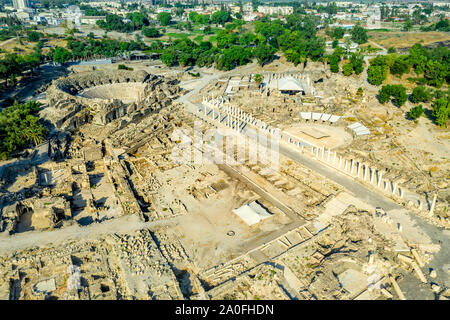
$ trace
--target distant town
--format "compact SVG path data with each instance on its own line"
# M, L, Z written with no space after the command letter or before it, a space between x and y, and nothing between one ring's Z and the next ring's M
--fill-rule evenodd
M194 12L204 15L209 15L226 7L231 14L239 14L244 21L251 22L267 14L273 18L282 18L294 12L294 5L298 6L300 2L289 5L288 1L282 2L258 1L233 3L225 1L134 1L71 1L77 5L58 1L44 0L40 1L22 0L13 0L12 3L4 3L0 17L14 16L22 22L28 25L41 25L58 26L68 22L76 26L94 24L98 21L105 21L106 15L111 14L123 17L123 23L129 22L127 15L132 9L144 8L148 10L150 22L157 23L157 13L166 12L173 14L173 22L189 21L189 13ZM362 3L355 1L333 2L334 6L332 19L335 21L334 26L341 26L345 28L351 28L357 21L362 21L367 29L374 29L381 28L381 22L404 22L409 20L411 16L418 17L424 21L441 17L450 18L449 2L428 2L396 1L392 2L386 1L376 3L372 2ZM305 8L303 12L325 19L330 17L329 2L311 2L311 8ZM180 15L180 8L185 8Z

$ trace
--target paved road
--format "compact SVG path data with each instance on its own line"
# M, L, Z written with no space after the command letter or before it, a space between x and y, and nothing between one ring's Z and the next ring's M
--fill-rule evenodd
M128 215L99 223L95 223L84 227L77 224L50 231L30 231L23 233L16 233L11 236L4 234L0 236L0 254L8 254L16 251L39 246L56 246L68 240L92 239L93 240L100 236L115 233L129 233L146 228L150 230L156 230L162 227L176 225L182 216L178 216L168 219L160 221L146 222L141 221L138 215Z

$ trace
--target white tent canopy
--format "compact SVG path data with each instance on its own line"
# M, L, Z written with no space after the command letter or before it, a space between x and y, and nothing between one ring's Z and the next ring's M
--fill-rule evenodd
M235 214L239 216L246 224L250 226L255 224L259 222L264 219L268 218L273 215L264 207L257 201L254 201L245 205L244 205L239 208L232 210Z
M300 80L289 76L277 80L277 86L278 90L283 91L304 91L304 89Z

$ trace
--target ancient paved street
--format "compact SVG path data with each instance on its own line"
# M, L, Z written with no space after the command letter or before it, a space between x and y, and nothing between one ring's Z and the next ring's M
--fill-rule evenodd
M414 225L418 227L425 233L424 237L432 241L432 243L448 243L450 240L450 232L439 228L427 222L388 198L373 191L356 181L334 170L318 161L316 161L284 145L280 144L279 149L281 154L297 162L331 180L337 183L352 193L356 198L369 204L374 207L382 207L393 218L395 222L404 225ZM450 267L448 260L450 253L450 248L447 246L443 246L430 265L438 270L439 274L445 281L447 285L450 285L450 277L448 271ZM186 109L195 115L198 106L189 101L189 97L195 93L197 93L211 81L218 78L220 76L208 75L201 78L201 83L196 89L181 97L178 101L182 102L186 105Z

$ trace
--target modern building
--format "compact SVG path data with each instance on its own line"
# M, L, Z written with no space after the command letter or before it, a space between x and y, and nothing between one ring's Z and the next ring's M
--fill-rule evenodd
M97 21L102 20L104 21L106 17L104 16L82 16L81 19L81 24L84 24L95 25Z
M30 4L28 0L13 0L13 5L16 10L22 10L30 7Z

